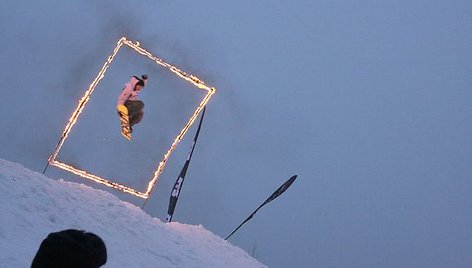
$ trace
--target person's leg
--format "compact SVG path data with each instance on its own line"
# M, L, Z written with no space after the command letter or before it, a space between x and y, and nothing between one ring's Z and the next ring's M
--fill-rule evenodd
M127 108L128 109L128 113L129 115L136 114L136 113L144 108L144 104L142 101L136 100L129 100L124 103L124 104Z
M144 113L141 111L139 111L131 117L130 118L130 126L132 126L139 123L142 120L143 116Z
M143 116L143 112L144 104L142 101L138 100L132 101L133 100L129 100L125 102L125 106L128 108L128 112L130 124L130 126L132 126L138 123L142 120Z

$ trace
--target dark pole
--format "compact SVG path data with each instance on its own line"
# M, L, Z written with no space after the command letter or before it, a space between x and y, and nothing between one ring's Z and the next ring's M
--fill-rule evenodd
M279 196L288 189L295 180L297 177L297 175L295 175L290 178L283 184L273 193L272 193L270 197L266 199L266 201L259 206L249 217L245 220L232 232L224 239L226 240L230 237L237 231L248 221L255 215L257 211L263 207L265 205L272 201Z

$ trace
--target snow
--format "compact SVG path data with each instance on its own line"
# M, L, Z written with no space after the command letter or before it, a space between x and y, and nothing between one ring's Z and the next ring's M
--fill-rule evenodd
M108 255L107 263L102 267L267 267L250 256L244 251L208 231L202 225L196 226L177 223L163 223L159 219L153 218L134 205L120 200L112 194L81 184L51 179L42 174L29 170L19 164L0 159L0 267L29 267L41 242L49 233L72 228L92 232L100 236L106 243Z

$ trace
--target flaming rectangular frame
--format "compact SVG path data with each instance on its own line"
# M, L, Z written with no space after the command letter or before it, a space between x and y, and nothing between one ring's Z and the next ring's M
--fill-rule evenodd
M204 107L216 91L214 87L207 86L202 80L193 75L189 75L178 68L153 55L141 47L139 42L130 41L126 37L122 37L117 43L115 48L87 90L70 118L54 151L50 156L48 160L49 164L65 170L84 178L89 179L93 181L136 196L147 200L151 195L154 188L170 156ZM133 49L138 53L151 59L157 64L169 69L172 73L189 82L198 88L208 91L198 106L181 131L174 140L170 147L156 168L148 184L145 193L119 183L113 182L101 177L59 161L57 160L57 156L75 123L85 107L97 85L99 84L100 80L104 78L106 72L122 45L126 45Z

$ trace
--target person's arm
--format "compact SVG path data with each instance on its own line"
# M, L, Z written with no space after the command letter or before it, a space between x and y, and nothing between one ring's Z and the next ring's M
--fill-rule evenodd
M122 91L122 92L118 98L117 106L118 105L124 105L124 104L132 95L132 89L130 84L128 83L127 83Z

